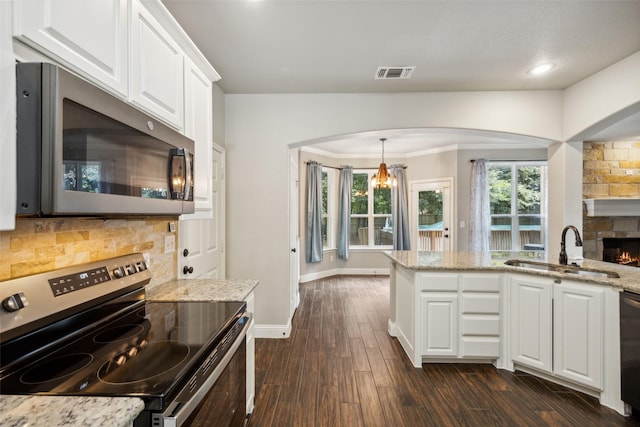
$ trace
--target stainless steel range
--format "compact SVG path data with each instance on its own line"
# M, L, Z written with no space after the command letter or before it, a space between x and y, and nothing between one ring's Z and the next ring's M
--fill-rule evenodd
M144 287L152 277L142 254L131 254L0 283L0 388L3 394L102 396L140 397L145 403L145 411L134 421L134 426L176 426L214 420L217 426L243 425L245 421L245 386L246 380L245 337L250 319L244 302L147 302L144 297Z

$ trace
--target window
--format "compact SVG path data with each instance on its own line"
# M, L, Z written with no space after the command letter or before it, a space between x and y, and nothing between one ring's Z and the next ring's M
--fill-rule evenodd
M351 209L351 225L350 246L391 246L393 242L393 232L391 222L391 189L375 189L370 186L371 177L377 172L373 170L357 170L353 174Z
M547 167L546 162L491 162L488 168L489 176L491 223L491 249L499 251L512 250L544 250L546 243L547 213Z

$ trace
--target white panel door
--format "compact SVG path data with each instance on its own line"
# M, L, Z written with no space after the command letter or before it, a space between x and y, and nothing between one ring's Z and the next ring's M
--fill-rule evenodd
M602 389L603 337L603 312L604 290L598 287L564 282L554 285L554 373L566 379L597 389Z
M179 274L181 278L202 278L221 279L225 278L225 197L224 170L225 154L223 148L214 144L212 155L213 159L213 178L212 183L213 219L197 219L181 220L179 226L180 245L179 254Z
M183 54L178 45L138 0L132 0L131 48L131 102L154 114L176 129L182 131L184 126L184 81Z
M411 243L412 249L420 251L451 251L455 249L455 242L452 229L453 223L453 177L441 180L433 181L419 181L410 183L411 193L411 205L410 209L411 231L412 238Z
M553 284L550 279L537 280L532 278L514 275L511 282L512 299L511 304L511 325L512 361L520 363L547 372L552 372L552 310Z
M300 252L299 244L300 240L299 233L299 217L298 194L299 190L298 161L297 162L298 149L290 150L289 169L289 180L290 184L289 195L289 229L290 251L289 257L290 267L290 318L292 318L300 300L299 291Z
M458 357L458 294L446 294L423 292L420 296L420 335L422 356Z
M30 0L13 2L15 19L14 36L40 50L44 49L51 56L69 68L78 72L93 81L126 97L128 93L128 15L127 0Z

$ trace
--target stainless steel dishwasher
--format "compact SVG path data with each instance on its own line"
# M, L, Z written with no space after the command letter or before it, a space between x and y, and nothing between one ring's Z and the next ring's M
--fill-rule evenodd
M621 356L621 396L622 400L633 408L635 412L640 410L640 294L625 291L620 294L620 334Z

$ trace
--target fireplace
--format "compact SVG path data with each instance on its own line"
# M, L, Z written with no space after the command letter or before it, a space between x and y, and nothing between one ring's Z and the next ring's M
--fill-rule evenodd
M640 263L640 238L603 238L603 261L626 265L634 266L638 267Z

